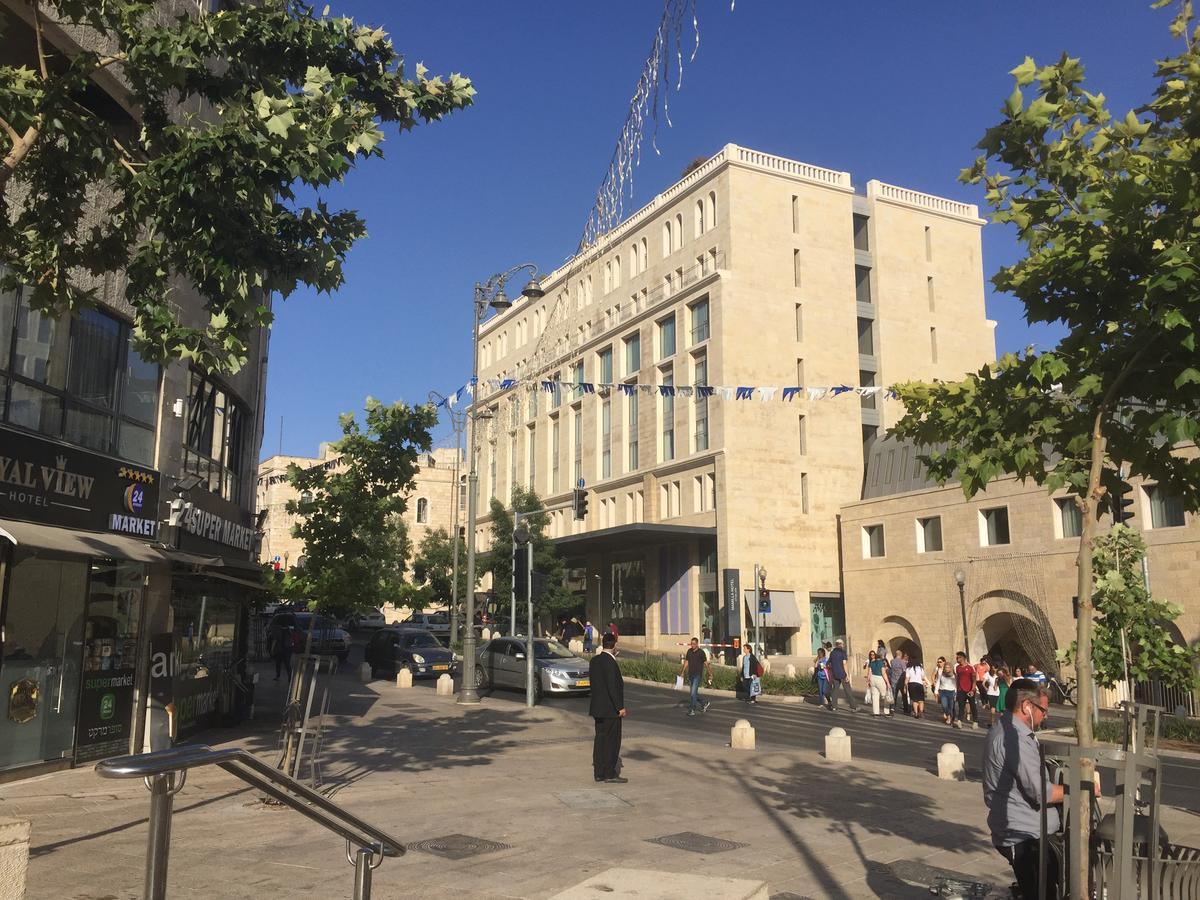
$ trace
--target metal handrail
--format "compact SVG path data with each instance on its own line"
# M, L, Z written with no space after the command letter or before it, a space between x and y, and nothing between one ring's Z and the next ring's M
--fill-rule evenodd
M145 900L163 900L166 896L166 879L169 856L173 796L183 788L188 770L204 765L216 765L343 838L347 844L347 859L355 865L354 900L370 900L371 871L381 864L384 857L400 857L407 851L402 843L284 773L273 768L245 750L235 748L215 750L206 745L193 745L103 760L96 765L96 773L105 778L143 778L151 794L151 805L144 891ZM351 859L351 846L359 847Z

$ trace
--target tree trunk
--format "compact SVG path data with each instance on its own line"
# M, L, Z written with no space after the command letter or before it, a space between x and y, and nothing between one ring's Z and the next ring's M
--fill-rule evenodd
M1070 819L1070 853L1069 868L1070 896L1075 900L1086 900L1089 896L1089 875L1091 828L1091 799L1093 794L1095 766L1092 719L1094 673L1092 655L1093 612L1092 599L1093 574L1092 554L1101 497L1100 482L1105 456L1105 441L1102 430L1103 412L1099 412L1094 420L1087 495L1078 501L1081 510L1082 530L1077 560L1078 580L1077 586L1078 606L1076 645L1076 674L1077 682L1076 731L1080 753L1080 764L1076 783L1069 785Z

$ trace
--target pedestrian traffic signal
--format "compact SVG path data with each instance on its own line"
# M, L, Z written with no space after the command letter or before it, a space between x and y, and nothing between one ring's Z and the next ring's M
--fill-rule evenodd
M1114 524L1119 524L1132 518L1135 501L1132 495L1133 487L1127 481L1119 481L1110 495L1111 510Z
M573 492L573 500L574 520L581 521L586 519L588 508L588 498L586 489L575 489Z

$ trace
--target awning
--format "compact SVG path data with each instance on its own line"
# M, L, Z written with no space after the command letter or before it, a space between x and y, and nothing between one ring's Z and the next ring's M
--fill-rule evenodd
M765 626L770 627L801 628L804 623L795 592L791 591L769 590L771 610L765 617ZM757 599L755 590L745 589L744 594L744 600L749 610L757 610ZM762 616L755 611L755 621L761 621Z
M717 529L712 526L667 525L651 523L631 523L614 527L554 538L550 541L563 553L594 552L618 552L628 550L643 549L648 546L700 538L716 538Z
M206 556L175 549L169 549L164 552L171 561L202 568L205 575L216 577L229 581L258 587L262 587L261 574L262 570L260 564L216 556ZM260 576L257 580L254 576ZM224 570L219 572L214 570Z
M208 571L203 573L205 577L219 580L247 587L261 591L267 591L266 585L259 581L257 582L227 574L220 572Z
M73 530L39 524L6 520L0 524L0 537L4 537L19 547L65 554L115 559L124 559L139 562L159 562L164 559L163 554L146 542L125 536Z
M205 556L175 549L169 549L164 551L166 557L175 562L203 567L211 567L220 566L223 560L219 557Z

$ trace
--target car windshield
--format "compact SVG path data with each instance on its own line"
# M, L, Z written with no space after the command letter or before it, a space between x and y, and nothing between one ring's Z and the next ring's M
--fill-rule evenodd
M406 638L405 642L406 646L420 648L442 648L443 645L438 641L436 637L430 634L415 634Z
M556 641L535 641L535 657L541 659L572 658L576 655L565 646Z

